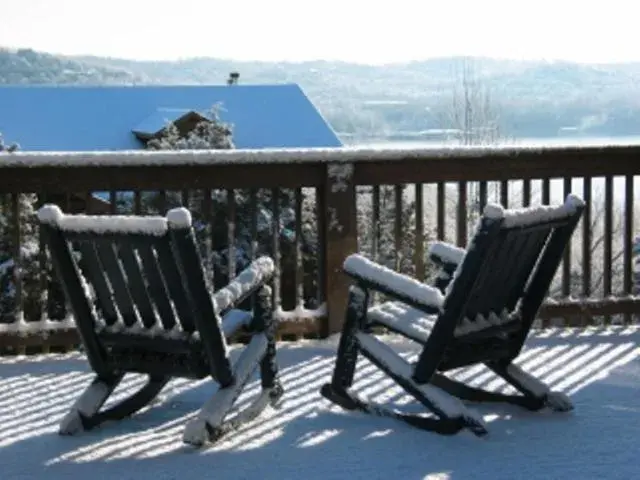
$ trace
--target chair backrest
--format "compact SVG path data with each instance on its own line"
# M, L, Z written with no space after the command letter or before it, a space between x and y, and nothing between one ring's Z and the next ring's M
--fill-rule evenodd
M443 310L428 342L450 343L445 339L454 337L454 352L445 356L440 368L446 369L474 362L474 358L486 355L488 344L492 344L492 351L497 357L517 356L551 284L566 248L584 209L584 202L576 195L569 195L563 205L555 206L541 206L510 210L492 204L487 206L464 256L445 292Z
M191 216L188 210L180 208L169 211L166 217L156 216L90 215L65 215L56 205L46 205L39 210L38 217L49 248L54 266L74 314L77 327L88 353L98 364L107 361L107 353L101 341L101 335L127 333L150 339L179 342L188 345L202 344L204 358L208 357L213 376L227 378L231 374L226 356L226 342L220 327L220 315L213 300L201 262L191 224Z

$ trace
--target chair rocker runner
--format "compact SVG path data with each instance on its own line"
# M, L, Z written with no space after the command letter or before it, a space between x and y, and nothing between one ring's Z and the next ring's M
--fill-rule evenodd
M344 272L356 282L350 288L348 305L331 383L324 385L320 391L326 398L348 410L358 410L377 415L396 418L423 429L450 435L466 428L480 436L488 432L482 418L461 401L508 402L534 411L547 407L555 411L567 411L573 408L569 398L558 392L553 392L543 383L513 363L520 353L584 208L583 200L570 194L563 205L534 207L511 210L490 203L485 209L466 251L439 241L430 247L430 257L442 269L433 287L379 265L358 254L349 256L344 263ZM409 415L366 402L351 391L359 352L383 371L434 415L429 416ZM444 372L473 364L484 364L516 389L518 394L498 393L470 386L447 377ZM380 326L421 344L423 348L415 364L408 362L371 333L371 326ZM394 299L370 308L369 301L372 290Z
M193 445L201 445L256 417L269 405L276 406L283 392L278 376L276 357L275 329L270 286L274 270L273 261L267 257L259 257L224 288L212 294L200 259L188 209L180 208L169 211L166 217L64 215L56 205L46 205L39 210L38 216L54 267L73 312L77 329L95 378L74 404L60 424L60 434L73 434L93 428L106 421L124 419L149 404L172 377L199 379L211 376L219 385L219 389L186 426L182 440ZM109 408L100 410L126 373L141 373L149 375L147 384L131 396ZM237 398L253 373L259 367L262 391L251 405L227 420ZM251 340L233 363L229 357L226 339L243 327L249 328ZM252 310L242 310L237 307L245 301L253 303Z

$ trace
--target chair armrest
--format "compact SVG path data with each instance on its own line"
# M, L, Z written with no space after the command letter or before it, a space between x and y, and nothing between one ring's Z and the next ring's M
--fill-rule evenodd
M428 255L430 260L438 269L433 285L444 294L452 279L458 266L464 258L466 250L445 242L437 241L430 244L428 251Z
M213 299L218 312L222 315L228 310L235 307L244 300L270 281L275 271L275 266L273 260L267 256L263 256L258 258L254 261L223 288L213 294Z
M420 282L406 275L394 271L386 267L376 263L359 254L352 254L343 262L343 271L358 282L362 288L375 290L429 314L434 314L439 312L444 302L444 298L441 292L437 289Z
M440 241L432 242L428 249L428 254L430 259L439 266L448 270L452 267L455 269L463 260L466 253L466 250L449 243Z

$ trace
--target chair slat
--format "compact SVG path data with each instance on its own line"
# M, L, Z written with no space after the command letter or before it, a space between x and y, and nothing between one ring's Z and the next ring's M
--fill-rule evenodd
M160 317L163 326L165 330L171 330L177 323L176 318L170 300L170 295L166 285L155 253L151 245L142 245L137 249L141 262L144 274L149 286L148 290L150 297L156 308Z
M531 273L534 269L536 263L539 259L540 253L552 232L551 230L547 233L546 231L539 229L527 235L523 248L518 257L522 267L517 276L515 276L513 281L516 286L512 291L510 296L506 298L505 303L507 310L511 311L515 308L524 291L527 282L531 276Z
M131 244L121 245L118 250L118 255L120 259L125 273L128 280L129 290L138 312L143 325L147 328L155 326L158 320L145 283L140 266L136 251Z
M102 318L106 325L110 326L116 323L118 319L118 313L113 298L112 292L105 275L105 271L102 266L98 257L94 244L87 241L82 241L77 245L81 255L81 264L85 276L95 291L97 307L101 314Z
M139 320L128 287L128 283L116 253L116 246L111 242L95 241L95 245L98 256L113 290L114 298L124 324L128 327L137 324Z
M169 292L183 330L190 332L195 331L195 325L193 319L193 315L187 297L186 289L182 282L179 270L175 262L175 258L170 245L167 239L161 239L155 245L158 261Z

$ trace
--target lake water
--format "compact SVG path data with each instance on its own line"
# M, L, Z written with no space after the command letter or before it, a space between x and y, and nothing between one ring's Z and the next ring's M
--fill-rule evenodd
M536 146L557 145L640 145L640 135L636 136L598 137L590 137L574 136L546 138L523 138L508 142L511 145L532 145ZM455 142L430 141L426 140L381 140L361 141L353 142L347 141L348 144L353 145L380 148L384 147L389 148L425 148L446 145L455 145Z

